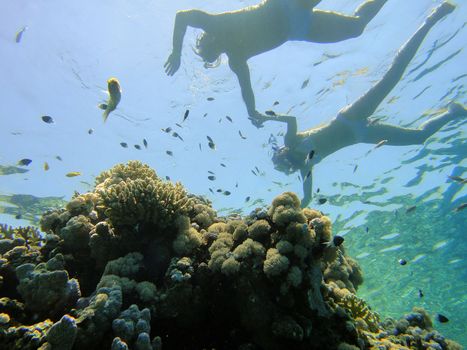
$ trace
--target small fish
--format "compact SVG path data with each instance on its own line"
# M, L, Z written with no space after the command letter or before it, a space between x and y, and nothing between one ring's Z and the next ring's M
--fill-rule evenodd
M163 129L165 128L160 129L163 131L167 133L168 133L173 129L170 127L166 127L168 128Z
M227 196L231 194L231 192L226 190L226 191L223 192L223 194Z
M166 153L167 155L172 156L173 156L173 152L169 150L167 150Z
M319 198L318 201L319 204L325 204L327 201L327 199L325 198Z
M273 106L275 106L279 104L278 100L277 102L276 100L273 104Z
M207 116L208 114L209 113L204 113L203 118Z
M213 192L212 188L209 188L209 191L213 194L214 194L214 190Z
M24 26L21 30L16 33L15 39L16 43L20 43L20 42L22 38L23 33L27 30L28 27L26 26Z
M438 313L436 316L436 319L441 323L445 323L449 322L449 319L445 316L441 314Z
M93 134L94 131L91 127L89 130L88 128L88 133L89 135Z
M257 176L257 172L256 174L255 172L252 168L251 172L256 176Z
M407 264L407 261L404 259L400 259L399 258L398 263L403 266Z
M23 159L22 159L18 161L17 165L22 166L27 166L33 161L30 159L25 159L27 158Z
M219 164L223 167L225 167L227 166L223 163L221 163Z
M313 156L314 156L315 152L316 151L312 150L307 154L305 162L306 161L307 163L312 160Z
M45 115L40 118L46 123L50 124L54 123L54 119L51 117L47 115Z
M375 145L374 149L378 148L382 146L388 142L388 140L382 140Z
M206 136L206 137L208 141L208 142L213 143L214 143L213 139L209 136Z
M74 177L82 175L80 174L82 173L76 171L74 172L70 172L65 175L67 177Z
M189 114L190 111L187 109L184 114L182 122L183 122L188 118Z
M61 157L57 155L55 158L60 161L62 161L62 158Z
M358 167L358 165L357 163L354 167L353 172L354 173L355 173Z
M212 171L208 170L208 174L209 173L213 175L214 175L216 174Z
M170 181L170 177L166 175L165 178L167 181Z
M211 175L207 177L209 178L208 179L212 181L213 181L217 178L215 176Z
M208 96L207 101L212 101L215 99L213 97L209 97Z
M302 84L301 89L302 89L306 88L309 82L309 79L306 79Z
M236 182L235 187L236 188L238 188L238 182Z
M463 179L462 177L456 176L452 176L448 175L448 178L454 181L462 183L466 183L467 181L467 179Z
M316 193L319 193L320 192L320 188L317 188Z
M216 145L212 142L209 142L208 145L211 149L215 150L216 149Z
M184 141L182 137L176 132L174 132L173 131L172 136L178 138L182 141Z
M148 143L146 139L143 139L143 144L145 148L148 148Z
M366 227L365 231L366 229L366 233L369 233L369 227Z
M134 146L137 150L141 150L141 146L137 144L134 145Z
M240 132L238 132L240 136L242 139L246 139L247 138L243 135L242 134L240 130L238 131Z
M202 151L202 146L200 142L199 145L199 150Z
M305 182L311 175L312 171L310 170L309 170L304 179Z
M414 211L415 211L416 207L415 205L413 206L411 206L406 209L406 213L410 213Z
M226 119L230 122L233 123L233 121L231 117L227 116L226 115Z
M223 190L219 188L219 189L216 190L216 192L221 193Z
M454 210L454 211L459 212L464 209L467 208L467 203L463 203L461 204L457 207Z
M245 202L249 202L250 198L250 196L248 196L245 198Z
M256 166L255 165L255 169L258 174L260 174L260 171L258 167Z
M265 114L269 116L276 116L276 113L275 112L271 110L267 110L266 112L265 110Z
M332 241L324 243L329 247L337 247L341 245L344 241L344 237L337 235L333 237Z
M19 219L18 220L22 218L22 214L20 213L19 213L15 215L15 219Z
M423 291L420 289L418 289L418 294L419 298L423 298L424 296Z
M122 142L120 143L121 147L126 148L128 147L128 144L124 142Z
M108 93L109 97L106 103L101 103L98 107L104 110L103 115L103 119L105 123L110 113L115 110L121 99L121 89L119 81L115 78L112 77L107 80L108 88Z
M44 166L43 167L45 171L47 171L51 168L49 168L49 164L46 162L44 162Z
M183 127L181 124L177 123L174 124L180 128L184 128Z

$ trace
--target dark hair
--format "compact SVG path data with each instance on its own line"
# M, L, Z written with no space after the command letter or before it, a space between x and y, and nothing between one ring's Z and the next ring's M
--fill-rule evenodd
M214 35L206 33L207 32L202 32L197 38L195 46L194 51L197 55L203 59L205 68L214 68L220 65L221 61L221 52L218 47L218 44Z
M272 161L274 164L274 168L279 171L289 175L300 169L302 162L294 157L291 150L285 146L281 146L283 147L276 148L272 156Z

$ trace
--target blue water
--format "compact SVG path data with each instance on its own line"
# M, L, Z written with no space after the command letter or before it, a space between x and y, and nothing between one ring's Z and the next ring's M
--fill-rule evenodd
M183 183L190 192L207 196L221 215L240 208L246 214L262 202L268 204L278 193L289 190L301 193L301 185L296 175L286 176L274 170L270 158L269 135L285 131L284 126L271 123L258 130L248 122L236 78L230 70L225 56L217 69L206 69L191 49L200 31L189 28L185 37L181 68L173 78L165 75L163 65L171 51L174 14L179 9L198 8L214 13L253 5L258 1L111 1L107 0L74 2L17 0L0 2L0 166L13 166L22 158L33 159L26 173L0 176L0 199L3 207L0 222L16 225L28 225L37 213L11 204L11 196L17 194L69 199L74 191L84 192L90 189L94 176L117 163L137 159L155 168L158 174ZM359 292L381 315L397 317L417 305L425 307L431 314L442 313L451 318L449 323L437 326L445 334L466 346L467 303L466 212L453 210L466 200L465 187L450 180L447 175L467 176L466 124L464 120L446 125L423 145L398 147L385 146L365 155L374 146L360 144L338 151L314 168L314 186L328 201L325 205L311 204L331 216L336 232L345 233L347 250L363 267L367 279ZM440 1L390 0L359 38L333 44L289 43L249 60L258 111L270 110L275 100L280 102L273 110L297 116L300 131L330 120L340 109L360 96L385 72L397 51ZM376 114L389 124L416 127L452 99L466 104L466 33L467 3L457 0L458 9L431 30L401 81L381 105ZM118 78L123 90L121 103L104 125L98 105L105 100L106 80L113 76ZM321 2L319 8L351 13L360 3L355 0L330 0ZM183 141L160 130L170 126L182 136ZM46 124L41 119L42 114L53 116L55 124ZM216 151L207 147L207 134L216 142ZM16 32L27 26L19 43L15 42ZM77 170L83 175L70 178L64 174ZM186 109L191 110L188 119L179 127ZM216 174L216 182L208 181L208 170ZM403 267L396 263L402 257L410 263ZM219 188L233 193L229 196L215 192ZM406 214L406 208L417 205L416 210ZM424 299L418 297L418 288L424 291ZM120 142L128 142L129 148L121 148ZM250 171L259 167L259 177ZM143 147L143 137L148 143L148 148ZM239 129L247 139L239 138ZM51 169L44 170L45 161Z

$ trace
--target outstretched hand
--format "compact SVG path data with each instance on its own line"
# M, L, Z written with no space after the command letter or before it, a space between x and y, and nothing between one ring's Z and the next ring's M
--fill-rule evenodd
M267 120L266 116L262 114L257 111L253 111L255 112L249 113L249 118L252 123L255 127L260 128L264 127L263 123Z
M179 68L181 62L180 55L179 55L172 53L168 58L164 66L166 74L170 76L174 75Z

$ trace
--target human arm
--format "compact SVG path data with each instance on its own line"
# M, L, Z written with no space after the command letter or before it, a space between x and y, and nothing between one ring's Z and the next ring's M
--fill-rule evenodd
M303 180L302 186L303 190L303 197L301 201L301 207L303 208L308 206L312 198L312 166L310 165L311 166L306 166L301 168L300 170L301 176Z
M212 24L214 16L199 10L187 10L185 11L178 11L175 18L173 37L173 47L172 52L164 65L166 73L170 76L174 75L180 66L180 59L182 50L183 40L187 27L189 26L202 29L206 31Z
M287 124L287 128L286 133L284 137L284 142L285 146L289 147L294 145L297 140L297 124L296 117L292 116L273 114L275 115L261 115L260 119L262 122L267 121L273 121L284 122Z
M236 58L229 56L229 65L231 69L236 75L241 89L242 97L245 103L248 113L251 118L258 118L262 116L256 110L254 93L251 85L251 81L249 68L246 59Z

